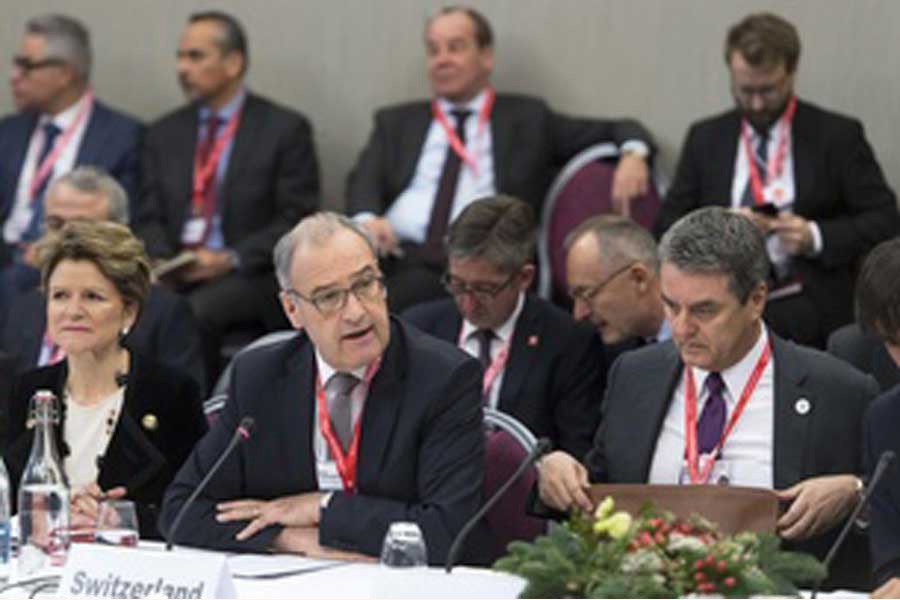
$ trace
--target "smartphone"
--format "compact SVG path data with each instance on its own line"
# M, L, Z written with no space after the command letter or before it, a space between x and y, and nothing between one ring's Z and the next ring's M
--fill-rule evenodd
M751 206L751 211L770 217L776 217L780 212L777 206L771 203L764 203L762 204L755 204Z

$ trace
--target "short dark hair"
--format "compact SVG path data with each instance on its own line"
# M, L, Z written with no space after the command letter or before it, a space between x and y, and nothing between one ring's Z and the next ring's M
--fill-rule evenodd
M192 13L187 21L192 24L205 21L211 21L216 23L220 26L222 34L216 42L223 55L236 51L243 56L242 75L246 72L249 66L249 53L246 35L240 22L233 16L222 11L214 10Z
M446 241L448 258L456 259L481 258L503 270L511 272L517 271L534 260L536 240L536 230L533 212L530 206L524 202L511 196L497 195L476 200L465 209L450 226Z
M494 39L492 28L488 20L479 12L471 7L459 5L446 6L439 10L435 16L428 20L426 27L438 16L442 16L455 13L462 13L468 16L471 20L473 24L475 32L475 38L479 48L486 48L493 47Z
M794 25L777 15L763 12L749 15L730 28L726 39L725 50L725 62L729 65L733 52L738 51L746 62L755 67L774 67L783 63L788 73L793 73L799 61L801 50L800 38Z
M694 210L680 219L668 230L660 241L659 252L660 263L669 263L684 272L727 276L729 289L742 304L746 302L754 289L767 281L770 269L764 238L757 227L747 217L720 206L713 206Z
M863 263L857 281L855 297L857 320L863 330L875 334L884 341L894 344L900 344L900 238L894 238L881 243L873 249Z

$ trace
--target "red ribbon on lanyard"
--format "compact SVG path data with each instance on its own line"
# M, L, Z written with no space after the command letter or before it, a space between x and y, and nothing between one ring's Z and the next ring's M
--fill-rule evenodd
M510 343L506 343L485 371L483 375L482 396L487 396L496 380L505 367L508 360L510 348ZM460 330L460 337L458 343L458 347L462 348L466 338Z
M316 377L316 395L318 407L319 429L327 444L331 455L335 462L338 473L342 481L344 491L352 494L356 493L356 473L361 426L361 418L357 419L353 429L353 435L346 453L333 429L320 375ZM382 358L378 358L367 368L364 377L365 385L370 386L372 380L380 367Z
M53 148L38 167L29 185L29 201L33 203L37 200L36 193L43 183L50 175L60 156L79 127L91 112L94 101L94 95L91 89L88 89L80 102L80 106L74 119L55 142Z
M193 187L192 204L194 216L203 216L209 221L212 215L211 206L207 207L209 214L203 214L205 193L209 185L213 185L215 173L217 169L220 157L226 146L234 137L240 122L242 107L231 116L222 132L217 135L215 143L208 155L206 161L201 163L199 152L195 152L193 176Z
M438 104L437 99L433 99L431 105L433 116L442 127L451 147L460 158L477 176L478 170L475 154L469 153L457 134L455 128L450 123ZM478 117L478 125L475 143L481 144L484 129L490 117L495 98L495 92L492 87L487 87L485 94L485 99Z
M788 144L790 137L790 129L797 103L796 96L791 96L786 109L779 123L779 137L774 158L767 161L767 183L781 176L786 158ZM741 136L748 164L751 188L755 204L760 205L765 204L763 193L763 185L750 140L750 126L747 120L743 119L742 123Z
M692 369L686 365L684 370L685 386L685 429L686 443L685 452L691 483L696 484L707 483L715 461L723 446L743 412L753 393L764 370L769 362L771 353L770 345L767 343L747 381L737 404L717 444L708 457L707 461L700 470L699 464L697 433L697 394Z

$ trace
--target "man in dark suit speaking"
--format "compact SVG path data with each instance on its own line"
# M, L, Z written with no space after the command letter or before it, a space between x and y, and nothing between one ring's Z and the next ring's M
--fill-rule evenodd
M606 367L603 344L589 325L576 323L566 312L527 292L534 277L535 224L530 207L518 199L501 196L481 199L468 206L450 227L447 243L448 265L443 282L453 299L439 300L410 308L404 314L405 318L425 331L456 345L479 359L484 369L482 389L484 404L510 414L524 423L536 436L549 438L556 447L581 458L590 448L592 436L598 424Z
M309 555L332 555L336 550L377 557L388 525L396 521L416 521L424 534L430 563L442 564L455 535L478 508L484 465L484 443L481 425L479 362L450 345L388 317L384 284L375 251L364 232L343 216L321 212L304 220L280 240L274 254L283 307L293 326L303 331L287 341L240 354L234 362L227 402L212 430L195 448L166 495L162 518L163 531L167 531L180 507L225 448L243 416L255 419L255 433L235 451L188 512L175 542L226 550L299 552Z
M273 275L271 253L278 238L318 205L319 182L318 166L309 122L301 115L246 90L243 82L250 60L244 28L233 17L220 11L192 14L179 42L177 65L179 80L191 103L163 117L149 128L142 158L144 181L134 230L145 242L151 258L171 258L183 250L192 250L197 260L176 274L177 284L187 295L200 325L209 378L214 381L219 369L219 353L223 333L238 326L278 327L283 319L274 298L277 290Z
M660 243L661 291L673 340L623 354L610 370L602 422L584 465L556 451L540 461L539 486L542 501L561 510L575 505L591 509L585 490L589 480L615 483L730 484L776 489L780 499L789 506L776 525L785 539L806 541L803 548L823 557L830 542L829 536L851 511L860 487L862 417L869 402L878 392L875 381L828 354L788 343L772 333L762 320L767 291L768 264L763 237L749 219L723 208L710 206L685 216L669 230ZM867 568L854 569L841 560L857 554L851 546L836 564L842 576L867 573ZM844 585L863 585L859 580L842 579Z
M724 49L736 108L692 125L684 143L676 176L657 217L656 233L660 235L680 217L699 207L714 205L733 207L751 217L767 238L767 247L773 266L766 320L776 333L802 343L824 348L828 333L852 321L852 268L872 246L895 235L900 228L895 196L887 184L859 122L800 100L794 94L794 82L800 54L800 39L794 26L775 14L752 14L730 29Z
M652 138L637 121L570 118L551 111L543 101L532 97L495 93L489 81L494 64L492 28L484 16L469 7L448 7L429 20L425 32L428 78L434 98L386 108L376 112L374 129L348 180L346 212L374 233L381 254L395 257L386 264L392 307L398 310L417 302L443 295L439 279L443 267L443 238L449 224L473 200L500 192L526 200L539 216L543 198L557 170L582 149L601 142L614 142L624 153L617 167L612 191L614 199L623 203L646 190L648 179L647 159L652 149Z

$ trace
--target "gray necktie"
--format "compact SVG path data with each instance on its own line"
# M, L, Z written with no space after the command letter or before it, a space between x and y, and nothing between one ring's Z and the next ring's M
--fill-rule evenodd
M351 395L352 391L361 380L349 373L337 372L329 380L326 386L326 395L332 428L346 451L350 442L353 427Z

